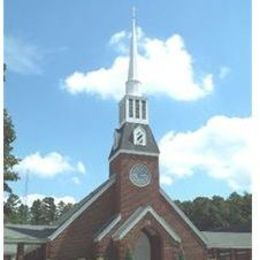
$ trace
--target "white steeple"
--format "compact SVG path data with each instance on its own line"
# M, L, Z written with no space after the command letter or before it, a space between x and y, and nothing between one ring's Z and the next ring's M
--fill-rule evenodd
M137 54L138 56L137 47L137 38L136 27L135 12L135 8L133 8L132 23L132 31L130 49L129 60L129 64L128 79L126 83L126 92L123 98L119 104L119 119L120 125L123 125L125 122L143 124L149 124L148 115L148 101L146 97L142 95L140 86L141 84L138 79L137 72Z
M141 94L140 87L140 83L138 79L137 68L137 58L138 54L137 47L137 41L136 22L135 11L135 7L133 7L132 16L132 26L131 43L129 57L129 62L128 79L126 83L126 94L140 96Z

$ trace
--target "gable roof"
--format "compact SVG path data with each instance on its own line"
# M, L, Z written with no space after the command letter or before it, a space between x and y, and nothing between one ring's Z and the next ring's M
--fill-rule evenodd
M159 152L159 149L152 133L151 128L147 125L144 124L132 123L127 122L123 124L121 128L117 129L116 130L119 137L119 142L117 147L112 146L112 148L109 156L109 160L111 160L117 152L121 151L130 153L139 154L147 154L151 155L158 156ZM133 136L132 136L134 129L139 126L140 126L145 130L146 134L146 144L145 146L139 145L134 145L133 140Z
M167 192L163 191L160 187L160 192L162 196L166 199L175 211L191 229L200 239L206 246L207 244L207 240L204 236L202 232L195 226L185 214L174 202L166 193Z
M251 233L231 232L215 232L201 231L206 238L208 243L207 244L208 248L228 248L247 249L251 249L252 245L252 237Z
M58 227L57 228L49 237L49 239L53 240L54 239L63 231L83 212L98 198L109 188L115 183L115 177L113 174L109 179L102 184L96 189L78 203L66 214L62 217L55 223Z
M180 242L181 242L181 238L180 237L176 232L151 206L146 206L148 207L140 207L122 224L112 236L114 240L120 240L124 238L132 228L134 228L139 221L148 213L150 213L154 218L164 229L175 241Z
M47 240L48 235L49 235L57 228L56 226L38 225L34 225L12 224L6 224L4 227L4 240L5 244L19 243L34 244L38 244L45 243Z

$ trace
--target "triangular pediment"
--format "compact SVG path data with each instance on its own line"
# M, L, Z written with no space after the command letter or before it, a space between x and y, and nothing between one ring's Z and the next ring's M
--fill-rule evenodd
M151 206L146 206L148 207L140 207L116 230L112 236L114 240L120 240L122 239L137 225L148 213L152 215L153 217L160 225L175 241L180 242L181 242L181 238L180 237L172 227L165 221L163 217L158 214Z

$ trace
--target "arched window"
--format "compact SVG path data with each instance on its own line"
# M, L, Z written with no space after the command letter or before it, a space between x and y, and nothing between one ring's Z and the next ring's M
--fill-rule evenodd
M145 130L141 127L140 126L136 128L135 129L133 133L133 140L135 145L140 145L145 146L146 144L146 134Z

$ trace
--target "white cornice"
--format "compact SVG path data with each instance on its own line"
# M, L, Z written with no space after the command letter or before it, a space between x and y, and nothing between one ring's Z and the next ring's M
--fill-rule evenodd
M104 230L96 237L94 241L97 242L101 241L116 225L117 224L119 223L121 219L121 215L119 214Z
M117 151L109 160L109 162L114 161L112 160L120 154L123 153L136 155L140 155L149 156L158 157L159 155L159 153L153 153L138 151L132 151L125 149L121 149Z

